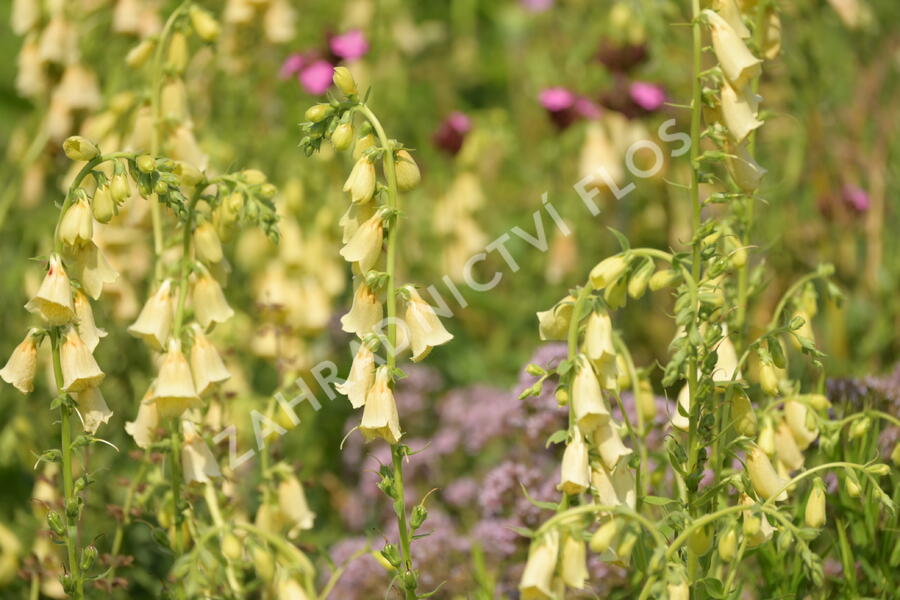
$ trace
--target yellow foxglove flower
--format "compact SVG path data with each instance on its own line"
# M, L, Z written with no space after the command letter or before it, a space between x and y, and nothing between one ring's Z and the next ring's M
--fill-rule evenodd
M738 33L718 14L708 9L703 11L710 27L713 46L717 59L726 78L736 87L740 88L761 72L760 60L752 54Z
M747 510L743 512L743 532L747 540L748 547L755 547L771 539L775 529L769 524L768 520L764 514ZM745 506L752 506L756 504L754 500L745 494L741 494L740 503Z
M770 418L765 417L763 421L763 425L759 433L757 443L767 455L771 455L775 454L775 431Z
M367 157L363 156L358 159L351 171L343 187L343 191L350 192L352 203L364 203L368 202L372 199L376 185L376 177L375 166Z
M99 223L108 223L116 213L116 205L109 185L101 185L95 192L91 202L92 215Z
M621 255L617 255L606 258L596 265L590 272L590 279L592 284L595 289L600 290L612 285L618 281L628 268L628 260Z
M359 160L365 150L366 150L377 145L377 140L373 133L369 133L359 138L354 146L353 155L354 160Z
M75 291L73 300L76 319L76 327L80 336L92 353L99 343L100 338L105 337L108 333L104 330L96 327L90 302L85 294L79 290Z
M184 438L182 447L181 458L184 480L186 484L210 482L214 479L222 476L215 458L203 438L192 423L186 420L182 422Z
M31 329L20 344L14 350L6 364L0 372L0 377L23 393L30 393L33 389L33 381L35 377L37 368L37 343L34 336L36 329Z
M62 241L70 246L81 246L91 241L93 233L93 220L92 211L89 203L84 197L80 197L73 203L69 207L64 214L60 223L58 235Z
M422 299L413 286L407 285L405 289L409 296L407 302L404 321L409 333L410 343L412 350L412 361L418 362L427 356L433 348L449 341L454 337L445 328L432 307Z
M171 340L167 352L163 355L158 374L150 400L156 403L157 411L160 419L180 416L185 410L200 406L200 400L197 394L188 362L181 350L180 343L176 340Z
M734 528L729 528L724 534L720 536L717 548L718 554L722 561L726 562L730 562L736 557L737 541L737 535Z
M782 501L787 499L787 493L784 489L788 482L780 477L776 472L765 452L759 446L753 446L748 453L746 460L746 468L752 484L755 490L763 499L768 500L777 494L776 501Z
M373 352L366 343L361 343L356 353L346 382L335 386L338 392L348 397L354 409L365 405L366 396L374 381L375 375L375 362Z
M280 511L293 525L292 533L288 537L295 537L300 530L307 530L313 527L316 514L310 510L303 487L297 478L291 475L279 483L277 490Z
M689 417L691 408L690 401L690 393L689 386L686 382L677 395L677 405L672 414L671 421L672 426L680 430L685 431L689 431Z
M520 600L552 600L556 598L553 588L553 576L556 571L560 546L560 538L558 530L552 529L531 543L528 558L519 584Z
M104 285L113 283L118 279L118 274L109 264L104 255L94 243L90 242L80 247L74 248L68 248L66 253L67 261L72 260L69 264L73 265L73 272L76 278L81 284L82 288L88 296L95 300L100 297Z
M589 543L590 550L598 554L601 554L607 551L618 535L620 528L620 521L615 518L611 518L599 527L593 534Z
M610 420L605 423L600 425L594 432L594 446L598 451L605 466L611 471L615 469L621 459L626 456L632 454L632 450L623 444L619 434L617 425L614 421Z
M747 39L751 37L751 33L744 23L738 6L736 0L714 0L712 5L715 10L728 24L740 38Z
M77 392L99 385L105 376L93 357L89 349L82 340L74 327L69 327L60 346L60 357L63 380L63 390L67 392Z
M754 160L747 148L747 140L738 144L728 144L727 148L729 153L726 158L727 165L732 176L739 187L746 192L752 192L758 188L767 171Z
M340 318L343 331L362 337L372 332L375 327L383 320L383 306L377 295L364 281L360 281L355 290L350 311Z
M635 476L624 462L619 464L615 470L610 471L600 462L593 465L591 474L592 490L600 504L613 506L626 505L634 508L636 500Z
M128 333L143 340L155 350L163 350L166 346L173 320L173 297L171 287L171 281L167 279L163 281L161 285L147 301L136 320L128 329Z
M610 413L598 381L585 355L581 354L576 358L575 373L572 389L572 405L576 423L581 430L587 434L591 433L599 426L608 422L610 417Z
M352 238L355 233L359 230L360 226L375 214L376 210L375 205L367 203L362 205L356 204L352 204L340 219L338 224L342 229L342 244L347 244Z
M220 26L213 16L208 12L195 5L190 7L190 13L191 23L194 30L201 39L207 42L215 41L218 37L220 32Z
M234 315L233 309L229 306L222 290L217 281L211 276L209 272L204 270L195 280L192 290L192 301L195 317L205 330L212 324L225 322Z
M806 503L804 516L805 524L811 528L819 529L825 525L826 519L826 501L824 485L820 478L816 478Z
M588 447L581 431L575 425L572 439L567 445L562 459L561 480L558 489L566 494L573 495L584 492L590 485L590 471L588 451Z
M791 471L797 470L803 466L804 460L804 456L793 435L789 426L785 421L781 421L776 428L774 436L776 454L779 460Z
M734 346L729 337L728 338L727 328L724 332L725 336L719 343L716 348L717 356L717 362L712 374L713 381L727 383L733 381L731 379L740 380L740 374L738 371L738 358Z
M818 435L818 430L814 425L810 428L810 422L814 423L813 418L805 404L796 400L788 399L784 405L784 412L785 420L790 428L790 430L800 449L804 450L815 440Z
M384 233L382 216L378 212L360 225L349 241L345 243L340 252L341 256L348 262L354 262L358 263L360 271L364 274L375 265L381 253Z
M155 434L159 426L159 417L156 403L152 401L153 391L156 382L153 382L148 389L138 407L138 412L134 421L126 422L125 427L126 432L133 438L137 446L143 449L148 449L154 440Z
M95 434L100 426L108 422L113 413L109 408L105 400L98 387L92 387L76 393L75 398L82 421L84 431L91 434Z
M609 314L605 311L595 311L589 316L585 332L584 345L585 353L595 366L607 363L615 363L616 357L612 334L612 323Z
M223 257L223 252L221 243L215 228L210 222L204 221L195 228L193 235L194 243L198 258L208 264L218 263Z
M667 584L667 596L668 600L690 600L690 589L686 581L683 579L677 583L671 583Z
M286 577L279 582L277 600L309 600L309 596L304 590L302 586L294 578Z
M393 393L390 387L388 366L384 365L377 369L374 382L367 395L361 423L359 429L368 442L376 438L381 438L392 444L396 444L402 436L399 423L399 417Z
M58 256L53 255L50 257L48 270L35 296L29 300L25 307L28 311L38 314L46 320L49 325L61 325L72 321L75 317L71 286L69 278Z
M230 378L230 374L215 347L204 334L201 328L195 324L193 340L190 353L190 364L194 383L198 395L202 395L211 389L215 384L223 382Z
M738 143L744 141L751 132L762 126L763 122L757 119L758 104L761 99L758 95L754 94L748 85L737 91L724 81L721 88L721 110L722 118L733 140Z
M421 182L421 175L417 164L408 151L404 150L399 150L396 154L396 161L395 165L397 186L402 191L409 191L415 188Z
M574 308L575 297L568 296L548 310L537 313L539 324L540 339L544 341L553 340L562 340L566 339L570 322Z
M584 541L575 535L565 534L562 544L560 563L560 576L565 585L574 589L583 589L586 582L589 578L587 567L586 545Z

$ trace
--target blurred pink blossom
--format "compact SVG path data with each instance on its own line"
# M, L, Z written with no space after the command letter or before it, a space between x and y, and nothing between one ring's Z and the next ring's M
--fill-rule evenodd
M546 11L554 5L554 0L520 0L521 5L530 12L537 13Z
M572 107L575 103L576 97L572 92L565 88L559 86L555 87L546 88L539 93L539 100L542 106L547 110L553 112L557 112L565 110Z
M352 30L342 34L336 35L330 38L329 45L331 50L334 55L345 60L350 61L357 59L365 55L368 52L369 44L361 30Z
M857 185L845 184L842 189L842 197L845 204L852 209L860 213L865 212L870 208L870 198L866 191Z
M661 87L655 84L638 81L633 81L629 88L629 94L632 100L639 106L647 111L654 111L659 109L664 103L666 99L665 93Z
M309 65L300 72L298 77L299 81L303 87L309 94L316 95L321 95L328 89L332 82L333 72L333 67L328 61L322 60L317 60Z
M288 56L283 62L279 72L280 79L288 79L300 72L306 63L306 58L301 53L295 53Z
M584 97L578 97L574 106L576 112L581 116L588 119L594 119L599 118L601 111L600 107L595 103L589 99Z

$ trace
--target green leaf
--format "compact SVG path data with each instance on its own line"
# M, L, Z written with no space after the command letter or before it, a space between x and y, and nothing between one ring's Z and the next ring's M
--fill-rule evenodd
M700 580L695 585L702 586L705 590L707 595L712 598L718 599L722 599L726 598L726 595L723 583L719 579L712 577L707 577Z
M648 504L656 506L664 506L668 504L678 503L678 501L674 499L651 495L647 495L642 497L642 501Z
M563 429L556 431L550 435L547 439L545 447L548 447L552 444L556 444L560 443L565 442L568 436L568 431Z
M630 249L630 244L628 240L624 234L612 227L608 227L609 231L615 236L622 250L626 251Z

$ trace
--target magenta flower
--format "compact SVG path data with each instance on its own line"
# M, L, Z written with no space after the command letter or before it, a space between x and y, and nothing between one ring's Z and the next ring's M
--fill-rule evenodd
M438 147L453 155L459 152L462 146L465 137L472 127L471 120L468 116L461 112L455 111L443 120L439 127L432 137L433 143Z
M352 30L342 34L336 35L330 38L329 45L332 53L339 58L349 61L355 60L365 55L369 49L369 44L361 30Z
M595 119L600 117L601 111L600 107L595 103L589 99L584 97L578 97L574 105L575 111L582 117L589 119Z
M279 72L280 79L288 79L300 72L306 64L306 59L301 53L295 53L288 56L283 62Z
M322 60L316 60L301 71L298 77L299 81L303 87L309 94L316 95L321 95L328 89L332 82L334 68L328 61Z
M633 81L629 88L629 94L632 100L640 107L648 112L658 110L664 103L666 99L665 93L660 86L648 82Z
M530 12L537 13L544 12L553 6L555 0L520 0L521 5Z
M539 100L542 106L547 110L551 112L558 112L566 110L572 107L575 103L576 97L572 92L565 88L561 87L551 87L541 91L539 95Z
M846 205L857 212L864 213L870 208L870 199L866 191L857 185L845 184L842 189L842 199Z

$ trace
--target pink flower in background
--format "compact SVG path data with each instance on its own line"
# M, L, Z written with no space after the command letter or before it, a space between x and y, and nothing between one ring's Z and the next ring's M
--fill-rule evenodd
M539 100L542 106L547 110L551 112L559 112L571 108L575 103L576 97L572 92L565 88L561 87L546 88L539 93Z
M466 134L470 131L472 126L470 117L459 111L455 111L444 119L435 133L432 138L433 143L438 147L453 155L459 152L462 146Z
M280 79L288 79L300 72L306 63L306 59L301 53L295 53L288 56L283 62L279 72Z
M299 81L303 87L309 94L316 95L321 95L328 89L332 82L334 68L330 62L323 60L316 60L301 71L298 77Z
M365 55L368 51L369 45L363 33L359 30L352 30L342 34L336 35L330 38L329 45L332 53L339 58L349 61L357 59Z
M580 97L575 101L574 109L581 116L588 119L594 119L599 118L601 114L601 110L599 106L588 98Z
M870 208L870 199L866 191L860 187L855 185L845 184L842 189L842 198L845 204L852 209L860 213L865 212Z
M459 111L455 111L447 117L447 123L456 131L462 134L467 133L471 128L471 119L465 114Z
M651 83L636 81L630 84L629 90L629 94L632 100L639 106L647 111L654 111L659 109L664 103L666 99L665 93L661 87Z
M554 0L520 0L521 5L530 12L537 13L546 11L554 5Z

